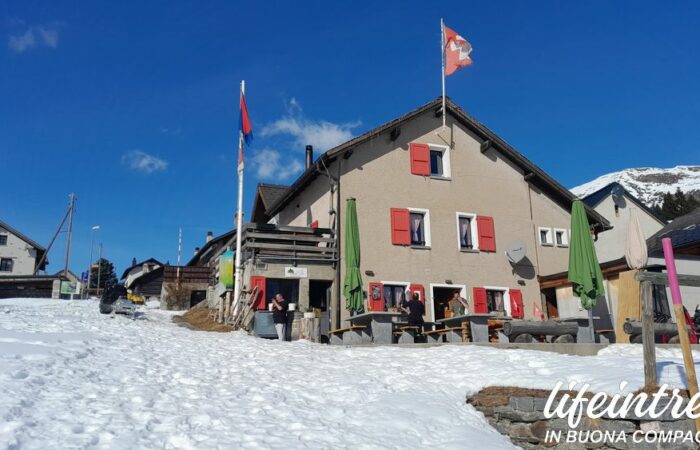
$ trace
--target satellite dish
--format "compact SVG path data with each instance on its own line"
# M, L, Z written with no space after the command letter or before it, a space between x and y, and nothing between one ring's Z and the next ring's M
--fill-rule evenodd
M525 258L527 252L525 243L521 241L517 241L509 246L505 253L507 257L511 264L516 264Z
M624 198L624 190L621 186L617 185L611 190L611 193L612 199L615 205L621 208L625 206L626 204Z

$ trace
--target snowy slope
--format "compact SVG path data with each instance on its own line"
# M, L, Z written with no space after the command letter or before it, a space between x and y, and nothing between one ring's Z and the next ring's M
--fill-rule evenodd
M49 448L170 449L254 448L390 448L493 449L514 447L487 424L483 416L465 403L465 395L488 385L506 384L526 387L551 388L558 380L588 382L596 389L617 392L619 381L629 380L628 392L643 385L641 346L615 346L594 357L575 357L541 352L458 345L424 348L373 347L345 348L298 342L288 343L258 339L240 333L222 334L193 331L173 324L168 313L150 310L147 321L100 315L94 302L14 299L0 301L0 448L45 449ZM658 349L659 380L681 386L682 362L680 353Z
M700 166L677 166L669 169L657 168L633 168L607 174L599 177L594 180L571 189L574 194L580 197L584 197L600 189L613 182L617 182L623 185L627 190L650 206L660 203L664 194L669 192L674 193L679 187L684 193L689 193L700 199Z

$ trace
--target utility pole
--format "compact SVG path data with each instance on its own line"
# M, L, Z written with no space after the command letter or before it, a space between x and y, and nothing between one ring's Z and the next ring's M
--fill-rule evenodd
M94 232L100 229L100 225L96 225L91 228L91 234L90 255L88 269L87 287L86 292L85 299L89 298L89 291L91 284L92 261L93 254L94 240Z
M71 243L73 223L74 212L75 206L75 194L71 192L70 196L69 215L69 221L67 234L66 247L65 261L64 268L64 274L67 276L69 268L69 264Z
M103 245L101 241L99 244L99 248L98 253L99 254L98 261L98 268L97 287L97 293L99 297L100 289L101 272L102 258Z

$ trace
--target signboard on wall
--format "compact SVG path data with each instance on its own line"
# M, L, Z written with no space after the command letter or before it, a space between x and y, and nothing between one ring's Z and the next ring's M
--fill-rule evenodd
M80 291L80 283L76 282L66 281L61 281L60 290L60 294L67 294L65 295L74 294L78 294Z
M303 267L285 267L284 272L286 278L308 278L308 273L307 268Z

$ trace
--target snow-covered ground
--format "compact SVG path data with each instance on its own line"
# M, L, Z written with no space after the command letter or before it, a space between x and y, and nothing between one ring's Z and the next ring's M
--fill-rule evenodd
M288 343L258 339L239 333L220 334L193 331L171 323L171 313L150 309L146 321L99 315L95 301L13 299L0 301L0 448L32 449L73 448L196 448L200 449L229 448L512 448L511 444L487 424L481 415L465 403L465 395L490 385L551 388L558 380L588 382L596 389L617 392L620 380L630 381L629 391L642 385L641 346L614 346L593 357L577 357L541 352L458 345L427 348L374 347L346 348L298 342ZM680 386L683 361L678 352L658 351L661 380Z

